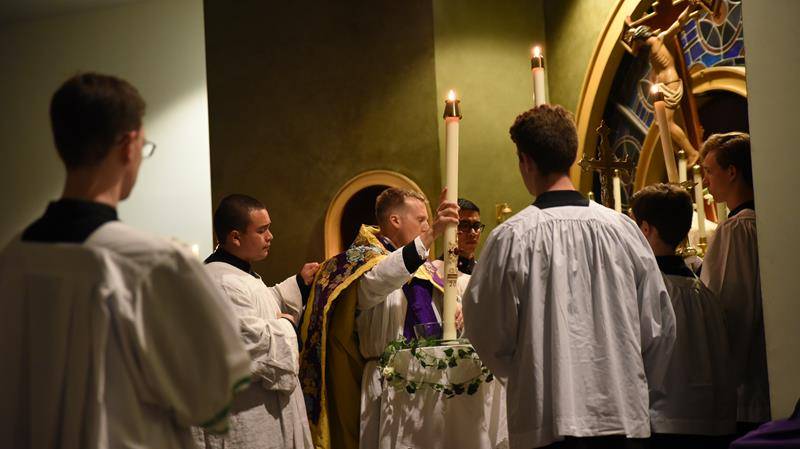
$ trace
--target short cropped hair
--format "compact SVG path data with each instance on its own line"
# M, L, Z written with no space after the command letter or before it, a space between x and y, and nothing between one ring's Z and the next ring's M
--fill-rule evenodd
M572 114L561 106L544 104L529 110L519 115L510 129L511 139L516 145L519 152L527 154L535 163L540 174L547 175L553 173L567 173L574 162L577 154L578 141L576 129Z
M50 116L54 142L60 157L68 169L96 165L105 158L110 150L125 133L141 129L145 108L145 103L136 88L123 79L112 76L95 73L80 73L67 80L53 95L50 105Z
M752 166L749 134L741 132L730 132L723 134L713 134L704 143L701 150L701 156L704 160L708 154L714 152L717 164L723 168L727 168L733 165L749 187L753 187Z
M254 210L259 210L266 209L264 205L256 199L247 195L241 194L231 194L222 199L213 216L213 225L215 234L219 243L224 244L229 234L234 230L245 233L250 222L250 212Z
M460 209L460 210L473 211L479 213L480 213L480 209L479 208L476 204L469 200L464 198L459 198L458 201L458 205Z
M641 225L644 221L657 229L659 236L663 242L675 248L685 239L691 227L693 212L692 198L687 191L675 185L661 183L647 186L635 193L631 199L631 209L637 224Z
M424 203L427 202L426 198L420 193L412 190L392 187L385 190L378 195L375 205L375 216L378 224L381 225L386 223L389 217L396 209L405 205L406 198L411 198L419 200Z

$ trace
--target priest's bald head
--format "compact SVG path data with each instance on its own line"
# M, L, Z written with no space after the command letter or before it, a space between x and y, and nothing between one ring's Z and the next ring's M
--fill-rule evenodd
M561 106L544 104L531 109L519 115L510 129L511 140L516 144L520 171L526 186L531 194L537 195L554 187L562 187L574 190L568 176L569 170L576 158L578 143L577 134L572 114Z
M418 192L400 188L387 188L376 198L375 213L377 222L383 235L391 240L393 244L399 247L409 243L428 229L429 225L428 219L427 202L424 196Z
M273 236L270 230L271 219L264 205L256 199L247 195L239 194L231 194L222 199L213 216L213 223L215 234L219 243L225 251L241 259L251 263L261 260L267 257Z
M92 198L115 206L118 201L127 198L133 189L142 159L150 156L156 145L145 140L142 122L146 104L136 89L126 81L116 77L95 73L81 73L67 80L53 95L50 106L50 116L54 141L59 155L67 170L67 180L64 197L77 197L86 196L87 186L92 185L90 190L103 192L102 198Z

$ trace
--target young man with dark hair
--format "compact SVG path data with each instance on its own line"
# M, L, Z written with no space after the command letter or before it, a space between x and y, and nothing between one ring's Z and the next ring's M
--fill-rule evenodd
M652 252L633 220L588 200L574 189L568 173L577 153L577 135L571 114L559 106L541 105L518 116L509 132L516 146L521 176L536 202L497 227L488 238L464 296L465 332L483 361L496 375L507 379L509 441L512 448L559 447L619 447L643 445L642 439L650 436L647 389L661 391L675 333L673 310Z
M4 312L0 329L0 352L12 363L4 364L0 395L10 407L0 407L0 447L18 448L39 447L70 448L121 447L193 448L189 427L201 425L216 432L227 428L227 411L237 387L249 381L249 358L233 326L233 315L191 251L119 222L116 208L133 190L141 161L153 154L154 144L146 140L142 124L145 104L135 88L121 78L85 72L68 79L53 96L50 109L54 142L68 174L61 198L49 204L44 214L0 252L0 287Z
M301 387L298 380L299 356L295 326L302 314L303 306L319 264L306 263L297 274L272 287L268 287L259 275L253 271L252 264L267 257L274 235L270 232L271 220L267 210L261 202L247 195L231 194L222 199L213 216L214 230L219 243L216 251L205 260L207 272L233 307L242 339L250 354L253 383L237 395L233 404L230 433L223 438L205 435L204 442L208 449L220 446L245 449L253 447L277 447L291 449L312 449L312 442Z
M651 448L726 448L735 429L736 413L736 397L734 379L731 375L728 339L722 307L714 294L699 281L675 250L686 237L691 226L693 210L691 196L683 189L671 184L658 184L645 187L631 198L632 215L654 252L675 312L676 320L676 339L665 380L667 395L652 394L650 404L650 418L653 435L650 442Z
M701 151L704 180L715 199L726 203L731 210L727 219L720 222L714 235L710 238L702 268L700 278L718 297L725 311L732 358L738 386L738 408L737 417L741 433L753 428L758 424L770 420L770 405L757 242L756 223L749 135L741 132L711 135L705 142Z

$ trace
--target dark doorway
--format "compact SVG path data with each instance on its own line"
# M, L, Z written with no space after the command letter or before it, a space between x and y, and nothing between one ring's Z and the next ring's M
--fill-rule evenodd
M749 128L747 102L745 98L734 93L719 90L715 90L698 97L697 98L699 116L703 130L703 140L707 139L711 135L717 133L725 133L733 131L745 132L749 133Z
M383 191L389 187L385 185L374 185L365 188L354 194L347 202L343 210L340 228L341 241L345 248L349 247L357 235L361 224L376 225L375 214L375 201L378 195Z

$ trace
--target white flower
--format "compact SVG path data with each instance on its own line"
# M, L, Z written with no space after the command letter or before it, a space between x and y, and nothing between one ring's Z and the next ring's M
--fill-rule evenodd
M388 366L383 368L382 373L383 377L388 379L392 377L396 370L392 367Z

